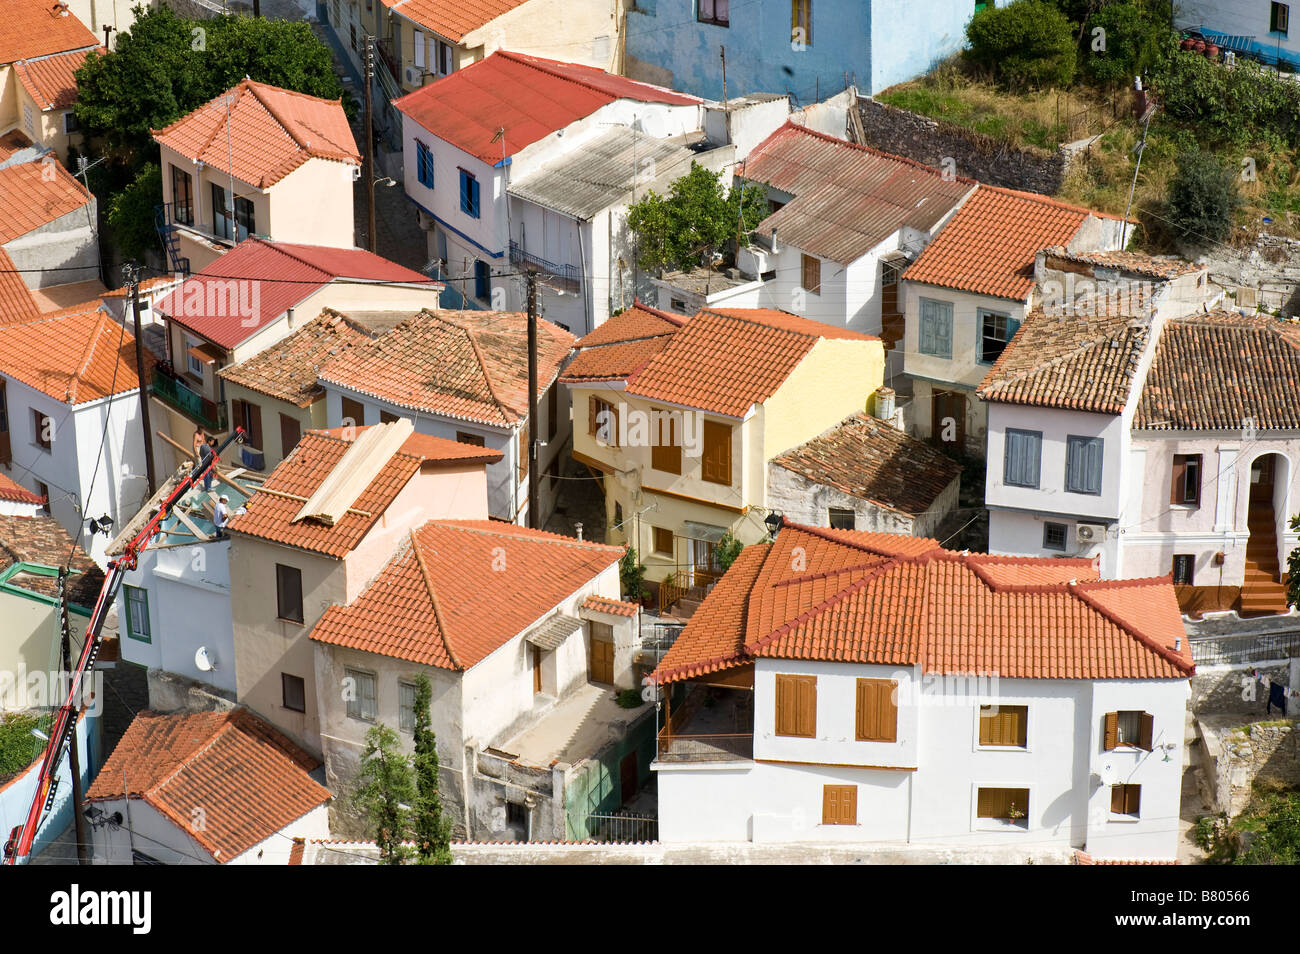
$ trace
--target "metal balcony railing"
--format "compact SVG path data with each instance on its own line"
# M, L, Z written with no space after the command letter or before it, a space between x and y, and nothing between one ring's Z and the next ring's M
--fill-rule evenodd
M228 428L227 416L225 406L212 401L191 388L179 379L167 373L165 369L160 366L155 368L150 384L151 393L162 401L213 432L225 432Z
M577 266L556 264L523 250L513 239L510 243L510 260L513 265L528 264L533 265L550 276L552 280L549 284L556 285L576 294L581 288L581 276Z
M695 762L751 760L753 756L753 733L714 734L708 735L670 735L664 731L658 737L658 760L665 762Z

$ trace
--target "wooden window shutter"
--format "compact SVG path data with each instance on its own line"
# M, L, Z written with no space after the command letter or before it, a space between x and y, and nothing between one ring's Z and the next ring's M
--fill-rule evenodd
M1001 789L982 788L978 790L977 805L977 816L982 817L999 817L1003 814L1002 807L1002 796L1005 790Z
M803 737L810 738L816 735L816 676L777 675L776 679L776 721L775 734L782 736Z
M1173 467L1170 502L1174 504L1180 504L1184 502L1186 473L1186 457L1182 455L1175 455L1173 461Z
M1118 743L1118 712L1110 712L1105 715L1104 728L1104 750L1110 751L1116 748Z
M823 805L822 824L838 824L839 807L838 803L839 797L838 786L823 785Z
M526 421L520 429L518 440L519 472L519 477L521 480L527 476L530 464L529 431L529 425Z
M1141 786L1137 784L1130 784L1125 786L1125 796L1124 809L1126 814L1139 815Z
M554 439L558 431L559 404L558 397L560 386L558 382L553 382L547 393L547 440Z
M704 446L702 465L702 480L727 485L731 485L731 446L732 428L728 425L705 420L703 428Z
M260 406L251 402L246 402L245 407L247 416L249 437L251 445L259 450L263 449Z
M599 428L598 419L599 406L600 402L594 394L589 397L589 435L594 437L597 433Z
M280 414L281 456L286 458L301 439L301 427L299 421L282 413Z
M807 737L811 738L816 736L816 677L801 677L798 682L798 734L802 737Z
M245 402L239 399L232 399L231 403L232 421L235 426L241 426L247 428L245 416ZM251 444L251 434L247 437Z
M856 737L859 741L897 742L897 708L895 700L896 680L857 679L857 704Z
M797 725L794 717L796 692L793 681L794 677L779 674L775 678L776 682L775 703L776 716L775 735L792 735L796 734Z
M1125 810L1125 786L1121 784L1115 784L1111 786L1111 800L1110 811L1113 813L1123 813Z
M1138 747L1147 751L1152 751L1153 738L1154 717L1150 714L1144 712L1141 716L1140 729Z

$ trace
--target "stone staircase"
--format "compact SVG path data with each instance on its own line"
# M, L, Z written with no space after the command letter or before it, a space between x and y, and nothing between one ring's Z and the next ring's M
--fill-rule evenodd
M1287 612L1286 588L1281 579L1272 507L1251 505L1248 518L1249 539L1247 544L1243 582L1240 600L1240 612L1242 616L1258 616Z

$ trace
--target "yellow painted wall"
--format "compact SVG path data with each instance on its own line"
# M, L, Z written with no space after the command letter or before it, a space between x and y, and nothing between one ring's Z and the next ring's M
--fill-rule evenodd
M7 129L20 123L21 119L18 101L18 89L21 85L18 80L15 72L11 65L2 65L0 69L0 129Z
M345 248L357 247L354 220L354 192L357 187L353 177L354 164L312 158L272 186L265 198L270 214L263 226L262 209L258 209L258 231L269 235L277 241Z

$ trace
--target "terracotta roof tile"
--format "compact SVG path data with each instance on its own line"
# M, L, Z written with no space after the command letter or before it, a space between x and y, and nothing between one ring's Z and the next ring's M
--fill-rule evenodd
M617 600L606 597L593 595L587 597L583 604L584 609L615 615L634 618L639 614L641 608L639 604Z
M163 814L224 864L331 799L330 793L308 775L321 764L264 721L242 707L229 712L159 714L147 710L137 715L100 771L86 795L88 801L141 798ZM192 813L196 806L203 808L205 825L194 826Z
M41 313L30 290L7 252L0 248L0 325L25 322L39 317Z
M508 425L527 417L528 407L527 316L520 313L472 311L423 311L384 335L356 345L320 369L319 380L357 391L411 410L498 425ZM546 320L539 320L539 396L556 378L574 343L573 335Z
M0 64L6 64L25 59L97 46L99 39L71 12L61 16L53 14L54 0L5 0L3 16L0 20Z
M505 456L503 451L420 433L412 433L399 448L402 453L421 458L422 464L497 463ZM312 429L307 432L350 441L366 430L377 425L367 425L324 429Z
M1300 324L1259 316L1249 317L1220 312L1166 322L1138 402L1133 428L1156 430L1239 430L1253 422L1255 428L1266 430L1300 430Z
M0 473L0 500L38 505L42 505L47 502L47 498L39 495L23 487L7 475Z
M674 333L684 325L686 319L645 306L638 301L634 306L611 318L576 343L580 350L559 379L565 383L574 383L618 380L631 376L667 345Z
M622 557L624 549L492 521L433 521L412 532L409 540L353 603L329 608L310 634L313 640L452 670L466 670L547 615L554 607ZM501 577L492 570L505 561Z
M295 522L295 517L306 502L342 459L351 442L343 437L308 431L286 459L276 467L246 504L246 512L233 517L228 524L229 532L263 539L321 553L339 560L357 546L420 467L423 458L400 450L393 455L340 519L331 526L309 518Z
M698 98L612 74L597 68L498 50L486 58L407 95L393 103L397 109L437 137L493 166L502 162L504 148L508 156L619 99L675 105L694 105L702 102ZM505 143L493 137L504 127Z
M366 329L343 314L327 309L318 316L285 338L243 362L223 368L218 374L227 381L293 404L305 408L325 393L316 380L321 366L346 350L373 337Z
M22 61L14 65L15 72L27 93L42 111L68 108L77 102L76 71L84 62L90 51L80 50L73 52Z
M926 512L963 469L960 465L929 445L860 412L819 436L772 459L771 463L816 482L905 514L916 515Z
M1127 404L1137 367L1150 335L1149 319L1131 316L1124 308L1111 315L1100 307L1062 315L1049 315L1040 310L1031 312L978 387L976 394L986 401L1120 414Z
M233 88L153 134L156 141L193 160L204 162L215 170L228 173L256 188L268 188L313 157L359 166L361 158L340 101L322 99L245 79Z
M627 393L738 418L743 417L752 405L763 402L774 394L820 339L845 339L865 342L879 339L771 309L713 309L700 312L675 333L669 343L628 381Z
M523 4L528 0L384 0L385 4L418 25L458 44L467 33L480 28L495 19Z
M638 300L629 308L611 317L577 342L578 347L585 348L644 339L673 334L687 322L687 318L647 306Z
M26 384L59 401L75 405L134 390L139 387L136 365L134 337L103 311L89 310L44 315L25 323L0 326L0 373ZM146 373L153 367L153 353L145 351Z
M971 179L944 177L939 171L914 161L855 144L788 122L751 151L738 175L794 195L793 199L762 222L755 231L768 237L777 228L780 242L841 264L855 262L905 225L928 232L977 184Z
M38 514L34 516L0 514L0 570L7 569L17 563L28 563L49 567L58 567L67 564L70 556L73 574L69 577L67 589L69 599L80 606L91 607L96 601L105 576L99 567L82 549L53 517ZM57 595L57 580L53 577L25 573L10 579L11 584L52 597ZM5 477L4 487L0 487L2 499L13 500L25 497L21 502L40 502L44 500Z
M233 348L332 281L407 283L437 291L445 286L425 276L365 250L302 245L248 238L156 302L155 309L224 348Z
M1102 582L1090 561L980 556L942 550L934 540L818 529L787 523L774 543L747 547L699 608L655 672L659 682L679 681L762 657L921 666L924 673L995 673L1006 678L1112 679L1123 678L1185 679L1194 672L1189 646L1173 649L1184 630L1169 578Z
M71 212L81 209L92 201L92 197L76 179L58 162L27 162L0 168L0 207L5 213L0 219L0 244L6 244Z
M1127 273L1163 280L1167 280L1205 269L1205 265L1198 265L1173 256L1155 256L1132 251L1081 251L1071 252L1064 248L1053 248L1050 254L1055 258L1091 266L1112 269Z
M1020 301L1027 300L1034 286L1034 264L1038 251L1070 242L1091 213L1087 210L1061 203L1045 196L982 185L966 201L902 276L908 280Z

